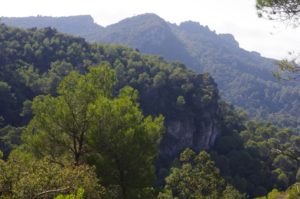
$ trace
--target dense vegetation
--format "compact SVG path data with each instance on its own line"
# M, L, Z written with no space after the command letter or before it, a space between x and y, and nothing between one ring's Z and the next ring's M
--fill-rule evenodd
M180 156L180 161L182 164L180 168L173 168L170 175L166 179L166 185L163 193L159 194L158 198L171 198L175 197L182 198L222 198L228 199L232 198L239 199L244 198L241 194L232 187L224 182L224 179L220 176L219 171L215 166L213 161L210 160L210 156L204 151L200 152L198 155L190 149L186 149Z
M244 113L236 111L230 106L219 99L217 88L212 78L207 74L196 74L178 62L168 63L160 57L145 55L126 47L89 44L82 39L61 34L50 28L24 30L8 27L2 24L0 28L0 93L0 112L1 116L0 141L0 150L5 154L0 162L0 196L6 198L52 198L60 194L59 198L63 198L65 194L78 195L88 198L168 198L177 197L181 198L192 197L237 198L263 196L275 188L282 191L299 181L299 153L300 143L298 135L288 129L281 129L270 124L246 121ZM173 168L167 173L166 184L162 187L155 186L155 166L159 151L159 143L164 137L164 128L168 128L167 123L175 118L188 118L192 115L201 121L205 115L215 109L219 110L212 115L220 127L220 134L213 148L198 155L190 150L185 151L179 159L169 163ZM182 184L177 180L183 176L187 184ZM214 182L207 187L207 181ZM194 189L185 190L190 187L190 182ZM179 195L183 188L185 193ZM208 179L203 173L208 173Z
M300 92L299 85L292 83L288 83L278 82L272 75L272 71L277 69L275 60L268 59L261 57L258 53L246 51L240 48L238 43L231 34L217 34L208 28L194 22L184 22L179 25L169 23L154 14L146 14L126 19L116 24L111 25L105 28L99 26L93 33L82 33L80 35L90 41L109 43L125 44L138 49L143 52L162 56L169 60L179 60L195 71L198 72L209 72L215 80L218 85L222 98L236 106L244 109L248 112L249 116L254 117L275 123L282 127L299 127L299 121L298 115L300 106L299 102ZM71 22L75 21L76 17L62 18L54 18L55 23L47 18L38 17L36 18L2 18L3 22L13 25L24 27L29 27L28 22L30 21L31 26L44 27L46 24L66 33L78 34L74 24L65 22L67 19ZM276 6L289 1L260 1L262 6ZM86 17L82 17L82 23L91 24L90 19L86 21ZM58 20L65 25L64 29L56 24ZM289 7L298 8L292 6L298 1L291 1Z
M288 129L280 129L271 124L252 122L254 121L249 121L244 124L245 125L233 127L231 122L228 123L230 128L236 129L229 131L219 138L212 152L217 165L220 169L223 176L237 188L243 192L250 193L254 195L264 195L269 190L276 187L280 190L284 190L292 184L299 181L299 157L300 141L298 133L293 132Z
M197 72L209 72L215 80L219 87L221 96L227 101L246 110L250 116L255 116L259 118L274 122L285 127L297 127L299 123L298 113L300 108L298 99L300 95L299 85L291 83L278 83L276 79L272 76L272 71L276 69L276 61L261 57L258 53L246 51L240 48L238 43L231 34L217 34L208 28L194 22L183 22L179 26L166 22L162 19L152 14L146 14L124 20L116 24L107 27L92 38L86 38L95 41L109 43L119 43L129 45L142 51L148 53L161 55L169 60L179 60Z

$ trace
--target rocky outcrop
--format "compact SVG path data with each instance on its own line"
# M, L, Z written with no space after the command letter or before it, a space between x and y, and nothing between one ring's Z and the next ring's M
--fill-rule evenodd
M211 112L207 112L203 114L198 118L189 117L184 119L179 119L168 121L166 123L166 131L161 142L160 148L160 152L157 164L158 185L163 184L163 180L167 174L168 169L171 165L175 158L177 158L182 151L187 148L191 148L197 152L204 149L210 149L214 144L216 139L221 133L220 122L215 115L219 109L216 106Z
M161 143L160 150L160 159L166 160L171 159L175 157L186 148L191 148L196 151L200 151L202 149L209 149L213 146L215 141L217 137L220 133L220 129L219 122L214 115L210 113L206 113L203 118L187 118L179 120L173 120L166 123L166 132Z

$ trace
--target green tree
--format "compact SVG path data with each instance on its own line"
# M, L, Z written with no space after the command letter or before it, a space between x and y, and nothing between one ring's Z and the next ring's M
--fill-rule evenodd
M184 106L186 104L185 99L183 96L178 96L177 98L176 105L180 107Z
M11 91L11 86L7 83L0 80L0 107L1 113L0 111L0 116L2 119L2 121L0 121L0 127L2 127L4 123L5 125L5 120L11 121L14 117L14 113L11 112L11 110L15 108L16 100L15 96Z
M137 102L138 95L137 91L129 87L121 89L118 96L113 97L112 91L115 80L115 73L106 65L91 68L87 74L83 75L76 72L72 72L62 80L57 90L58 96L39 96L34 99L32 108L34 116L27 128L24 136L24 140L28 149L40 158L47 156L52 161L63 165L71 161L77 166L87 162L96 165L98 174L103 178L104 182L107 186L117 188L111 192L122 198L144 198L151 193L151 188L155 179L154 164L153 164L158 152L158 147L163 129L163 117L161 116L154 118L150 117L144 117Z
M58 164L51 162L51 159L45 157L42 159L37 159L30 154L22 152L19 150L14 150L7 161L0 160L0 194L1 198L26 199L32 199L36 198L43 199L51 199L55 196L62 193L67 194L74 194L80 188L85 189L84 198L99 199L105 197L105 191L104 187L100 185L94 168L87 165L82 165L74 167L73 165L68 165L62 166Z
M288 199L293 199L300 198L300 183L295 183L295 184L289 187L287 191L288 197Z
M160 193L158 198L173 198L173 197L182 199L193 198L198 199L211 198L215 199L220 198L243 198L243 196L231 186L227 185L224 180L220 175L219 170L215 166L214 162L210 158L209 154L207 152L203 151L198 154L194 153L191 149L186 149L180 156L181 168L172 168L171 173L166 179L165 193Z
M4 154L4 156L5 160L8 156L10 151L15 148L22 143L21 138L21 134L24 129L25 128L20 127L18 128L8 125L0 129L0 149Z
M297 21L299 20L300 6L300 1L298 0L257 0L256 2L256 6L258 11L258 15L266 17L270 19L274 19L293 20Z
M90 71L85 75L81 75L76 72L72 72L62 81L57 90L58 96L54 97L49 95L36 97L33 102L32 108L34 116L27 128L27 131L24 137L25 141L28 145L30 150L39 157L50 156L54 161L61 156L66 156L73 159L75 165L79 165L87 151L87 135L91 128L91 124L94 120L93 115L89 114L90 109L89 107L101 96L110 97L115 79L114 73L108 66L104 65L103 66L90 68Z
M300 9L300 0L256 0L256 7L258 12L258 16L267 18L271 20L286 20L290 22L297 27L299 25ZM279 67L277 71L274 71L274 76L281 80L298 80L300 76L299 55L295 55L291 60L285 59L278 62ZM292 55L292 53L289 54Z
M273 72L273 74L277 79L282 80L289 80L287 81L294 80L299 80L300 76L300 67L296 60L300 57L297 56L291 60L285 59L278 61L278 66L279 66L278 70Z
M50 93L55 93L57 87L64 77L70 73L72 71L76 71L74 67L70 63L63 61L58 61L51 63L51 64L50 68L48 72L49 86Z
M258 199L296 199L300 198L300 185L299 183L295 183L286 190L281 192L276 189L274 189L270 192L267 195L267 196L255 198Z
M161 116L154 118L150 116L144 117L137 102L137 91L129 87L126 87L120 91L119 97L111 100L104 97L98 99L90 108L93 113L95 121L91 135L89 138L91 148L95 150L96 154L91 158L97 166L99 174L103 177L103 182L120 190L119 198L127 199L128 198L146 198L145 194L153 184L155 179L154 164L153 164L158 152L158 147L163 129L163 117Z
M63 195L61 194L54 198L57 199L83 199L84 190L85 189L79 188L76 193L76 194Z

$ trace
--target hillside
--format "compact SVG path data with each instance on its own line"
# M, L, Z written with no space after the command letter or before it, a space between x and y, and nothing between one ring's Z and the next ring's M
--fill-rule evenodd
M293 151L298 150L299 136L291 130L278 128L271 124L258 123L251 121L246 122L245 114L236 111L220 99L215 81L207 74L197 74L178 62L171 63L158 56L146 55L124 46L89 44L84 39L60 33L50 28L24 30L0 24L0 155L5 154L0 162L0 188L0 193L9 198L17 194L21 198L31 198L52 186L57 189L57 181L63 186L71 184L72 188L68 193L72 193L82 186L87 194L96 194L98 181L112 195L106 198L126 198L115 196L120 191L114 186L127 187L133 190L131 198L141 198L140 192L157 195L164 183L164 177L179 169L177 156L186 148L190 148L197 152L205 148L211 155L200 152L210 168L218 174L222 192L225 184L232 185L241 192L253 197L265 195L274 188L283 190L299 180L297 163L298 159L293 159ZM103 86L110 90L108 97L104 97ZM159 128L151 118L161 118ZM151 136L160 129L165 132L158 136ZM109 85L116 76L117 81L113 88ZM275 148L288 153L274 153ZM121 172L126 176L125 180L131 184L125 184ZM126 86L134 87L136 91L128 88L120 90ZM96 102L91 102L95 97L99 97ZM86 169L87 165L97 169ZM83 146L80 153L78 145ZM60 167L65 164L71 167ZM239 197L228 196L230 198L243 198ZM86 198L99 198L99 196L90 197ZM78 159L75 153L81 155ZM138 100L127 103L133 99ZM210 157L216 162L211 162Z
M131 86L139 92L140 98L139 102L144 114L156 116L161 114L165 116L166 134L163 140L161 155L164 159L172 158L184 149L190 147L197 149L212 148L216 138L221 132L222 113L220 112L218 91L216 85L210 76L197 74L187 69L182 63L169 63L159 57L144 55L129 48L118 46L98 46L88 44L84 39L65 35L48 28L37 30L24 30L7 27L6 25L0 25L0 41L1 45L0 64L0 136L4 136L8 133L14 132L13 127L21 127L27 124L32 117L31 108L31 102L35 96L48 94L57 95L56 88L62 78L74 70L84 73L88 70L88 66L97 65L108 62L112 68L116 70L118 82L115 86L116 92L121 88L127 85ZM8 141L3 143L0 139L0 150L9 151L12 143ZM19 142L13 133L14 142Z
M220 95L226 100L236 106L245 109L251 116L261 118L275 122L281 126L286 126L295 127L299 126L299 120L296 115L300 110L299 102L300 92L299 86L288 83L280 83L272 76L272 72L276 67L275 60L262 57L258 52L250 52L240 48L238 43L231 34L218 34L208 28L203 26L196 22L188 21L178 25L167 22L155 14L145 14L122 20L118 23L105 27L98 26L92 31L89 30L85 32L81 29L76 29L75 25L70 25L69 31L65 31L54 23L47 22L43 17L38 17L31 21L31 26L35 26L40 27L39 22L56 28L61 31L71 34L79 35L84 37L89 41L103 43L124 44L136 48L142 52L152 54L163 56L165 59L174 61L178 60L184 63L190 68L199 73L209 72L215 80L220 90ZM26 19L1 18L3 22L10 24L24 27ZM90 24L90 20L83 16L81 23ZM62 23L64 18L54 18ZM66 17L70 20L77 18L71 17ZM18 24L17 21L24 21Z

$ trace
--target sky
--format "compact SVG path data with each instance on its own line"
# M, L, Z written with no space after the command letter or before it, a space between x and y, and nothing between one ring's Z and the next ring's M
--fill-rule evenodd
M255 0L0 0L0 16L12 16L17 17L42 15L43 16L54 16L91 15L99 25L106 26L117 22L125 18L145 13L155 13L169 22L179 24L184 21L190 20L199 22L202 25L207 25L211 30L215 30L218 33L232 33L242 48L251 51L256 51L267 57L280 59L287 58L289 52L300 53L300 28L295 28L286 23L258 18L255 9Z

